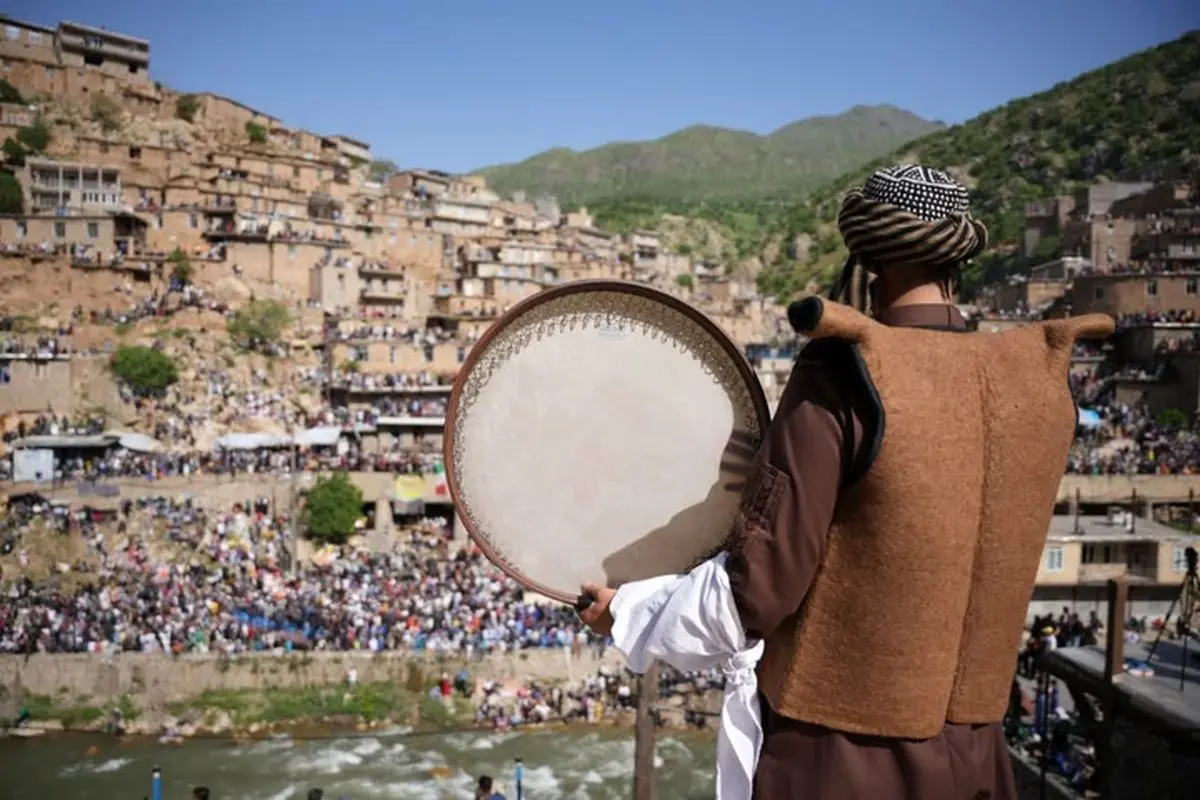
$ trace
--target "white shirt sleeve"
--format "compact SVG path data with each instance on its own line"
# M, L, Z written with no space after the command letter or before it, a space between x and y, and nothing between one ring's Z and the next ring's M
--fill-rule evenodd
M750 800L755 770L763 739L755 669L764 648L760 641L748 641L737 611L725 566L727 556L724 552L684 575L665 576L626 584L618 590L609 607L614 619L612 637L634 672L643 673L654 659L686 672L721 667L726 683L717 743L717 800Z

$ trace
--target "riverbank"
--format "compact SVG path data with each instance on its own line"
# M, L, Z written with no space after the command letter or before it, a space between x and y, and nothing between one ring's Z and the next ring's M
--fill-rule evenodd
M467 696L431 697L427 687L414 688L392 683L314 687L273 687L249 690L208 690L189 700L170 703L164 708L142 708L127 695L110 705L100 705L66 696L27 695L17 702L30 716L23 725L0 733L24 737L51 732L115 733L124 736L159 736L171 739L185 739L199 736L241 738L269 736L286 731L321 732L382 729L400 727L432 731L469 727L474 721L475 704Z
M173 742L199 737L250 739L286 734L323 736L336 732L400 729L425 731L509 729L514 718L520 728L567 722L547 706L540 715L523 716L518 710L519 704L532 704L525 682L476 682L472 688L442 696L436 686L438 681L413 663L404 681L345 682L321 686L273 685L249 689L208 689L187 699L154 706L141 705L128 694L106 703L60 691L54 696L26 693L6 697L4 721L13 720L22 712L28 716L20 726L0 731L0 736L32 737L59 732L109 733L124 736L157 737ZM660 723L664 728L686 729L695 712L712 712L720 708L721 692L714 689L693 690L689 683L685 691L664 697L657 711ZM634 713L630 703L616 703L611 695L588 700L586 715L580 715L579 693L567 704L566 718L604 727L632 726ZM554 688L571 698L572 685L564 681L540 682L545 699ZM0 694L9 691L0 685Z
M110 654L41 654L0 656L0 718L4 717L5 693L52 697L61 705L91 707L113 705L126 696L136 707L166 709L169 704L189 701L208 691L234 690L241 691L328 686L344 683L353 670L360 684L397 683L412 687L414 668L422 684L446 671L452 674L466 668L476 680L570 682L594 674L602 667L619 670L624 663L619 653L610 647L603 655L590 648L573 657L569 649L534 649L467 657L458 653L387 651L376 653L362 651L258 652L227 657L213 653L168 654L125 652Z

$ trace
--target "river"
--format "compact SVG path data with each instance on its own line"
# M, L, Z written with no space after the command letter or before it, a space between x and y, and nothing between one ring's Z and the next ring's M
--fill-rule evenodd
M209 786L212 800L305 800L309 788L324 788L326 800L389 798L395 800L471 799L476 776L488 773L497 779L508 800L515 800L512 763L518 756L524 760L523 800L626 800L631 796L633 737L629 730L549 729L519 733L460 732L444 734L412 734L398 729L315 740L276 739L247 743L215 739L193 739L180 746L162 745L153 740L129 741L80 734L28 739L0 739L0 800L138 800L151 794L151 769L157 765L163 770L163 800L189 800L193 785ZM714 797L714 736L701 733L670 733L660 731L656 753L658 796L672 800L700 800Z

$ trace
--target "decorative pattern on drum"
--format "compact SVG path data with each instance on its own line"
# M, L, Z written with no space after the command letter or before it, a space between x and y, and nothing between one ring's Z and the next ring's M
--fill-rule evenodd
M458 514L487 557L531 589L567 603L575 600L581 581L604 579L611 585L687 569L698 555L719 546L728 536L756 452L769 420L763 391L733 344L706 318L682 302L642 286L599 281L584 288L568 286L540 294L505 317L476 348L458 381L448 421L447 466Z

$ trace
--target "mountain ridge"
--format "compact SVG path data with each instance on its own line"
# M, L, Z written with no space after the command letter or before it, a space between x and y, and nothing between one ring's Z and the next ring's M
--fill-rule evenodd
M700 122L650 140L614 142L583 150L557 146L518 162L476 169L502 195L521 190L529 194L553 194L569 206L624 196L701 202L728 199L784 195L817 185L904 142L944 127L898 107L857 105L838 114L820 115L790 122L764 135Z

